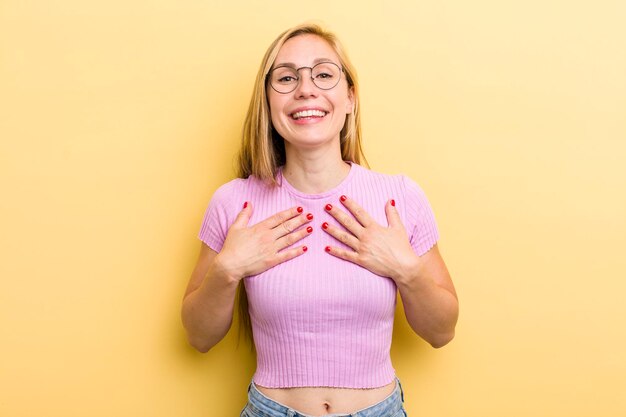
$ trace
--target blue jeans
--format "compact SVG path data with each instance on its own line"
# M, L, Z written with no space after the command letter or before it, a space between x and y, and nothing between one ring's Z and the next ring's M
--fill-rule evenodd
M258 390L253 382L251 382L248 389L248 402L239 417L312 417L312 416L298 412L265 396ZM378 403L364 409L347 414L330 414L326 417L406 417L407 415L403 407L404 397L402 388L399 380L396 376L396 386L393 392L389 396Z

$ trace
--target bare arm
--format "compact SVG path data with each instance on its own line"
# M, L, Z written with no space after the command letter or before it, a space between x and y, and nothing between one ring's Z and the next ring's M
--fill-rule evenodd
M226 335L232 324L235 296L239 280L226 272L219 264L218 254L206 245L202 243L199 257L191 277L183 300L182 311L182 320L187 333L189 342L193 347L202 352L206 352L217 343Z
M438 348L443 346L453 339L459 311L457 296L447 268L439 252L437 244L426 253L417 259L413 266L404 270L399 270L395 278L403 303L406 318L413 330L420 336L434 347Z

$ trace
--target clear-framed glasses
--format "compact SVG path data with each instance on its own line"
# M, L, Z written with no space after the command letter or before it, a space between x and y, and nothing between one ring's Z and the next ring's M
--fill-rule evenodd
M300 79L300 71L304 69L309 69L311 73L311 78L314 84L320 89L325 90L329 90L337 86L340 80L343 69L333 62L321 62L311 67L306 67L294 68L290 66L279 66L271 70L268 75L271 87L277 92L282 94L286 94L295 90L299 83Z

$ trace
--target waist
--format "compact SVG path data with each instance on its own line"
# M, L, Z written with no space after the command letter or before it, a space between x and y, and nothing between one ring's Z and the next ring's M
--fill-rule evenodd
M326 387L267 388L257 385L253 382L250 384L249 393L251 400L255 399L266 406L277 408L281 407L293 410L303 416L343 415L361 411L376 406L376 413L371 416L385 415L383 408L388 408L395 413L402 405L402 395L400 386L397 378L390 383L381 387L362 389ZM362 413L365 417L370 414Z
M395 373L390 356L391 334L381 334L374 331L364 331L354 334L350 333L337 335L319 333L295 333L289 338L277 334L273 341L263 332L255 333L255 343L257 347L257 367L253 380L258 385L269 388L339 387L361 390L384 386L393 381ZM376 338L383 343L367 343Z

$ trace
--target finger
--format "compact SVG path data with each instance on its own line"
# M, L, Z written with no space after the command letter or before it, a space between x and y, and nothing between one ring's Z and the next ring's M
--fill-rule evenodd
M270 268L272 267L302 255L307 252L308 249L307 246L298 246L298 247L285 250L277 253L272 259Z
M286 210L284 210L273 215L261 222L259 224L270 229L274 228L280 224L302 213L304 208L300 207L293 207Z
M313 228L311 226L300 229L283 236L276 241L277 250L281 250L292 245L297 242L309 235L313 232Z
M233 226L240 227L242 228L247 226L252 215L253 211L252 204L246 201L243 205L243 207L233 222Z
M344 205L363 227L367 227L375 222L371 216L358 204L352 199L344 195L339 198L343 205Z
M359 265L359 258L356 252L333 246L326 246L325 251L331 255L336 257Z
M389 227L396 228L400 227L404 228L404 226L397 210L395 200L391 199L386 203L385 210L387 219Z
M330 214L343 226L355 236L359 238L364 230L364 228L360 222L340 209L331 205L330 203L325 206L325 210Z
M299 215L281 223L273 229L274 235L276 239L286 235L296 230L301 226L313 220L313 216L311 213L305 214L303 213Z
M343 243L356 251L357 251L360 243L358 239L353 235L339 228L324 222L322 225L322 229L332 236L337 240Z

